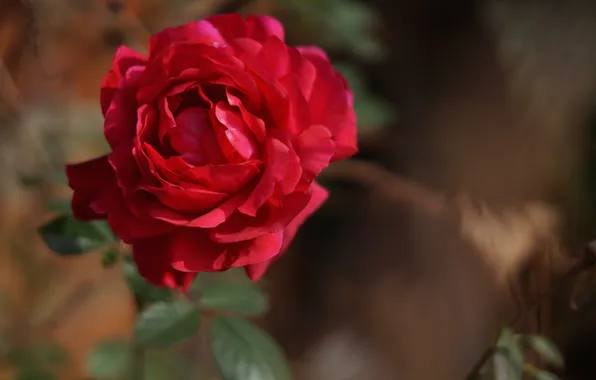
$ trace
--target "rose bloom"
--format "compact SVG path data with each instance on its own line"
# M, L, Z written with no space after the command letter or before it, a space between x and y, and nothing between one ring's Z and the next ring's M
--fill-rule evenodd
M66 166L69 183L74 192L72 206L75 217L80 220L106 219L116 235L132 246L134 258L142 275L153 284L187 289L197 272L220 271L235 267L244 267L249 277L256 281L290 243L300 225L327 199L327 191L313 181L329 163L355 154L357 150L353 96L344 78L332 67L326 54L316 47L290 47L285 44L283 26L273 17L230 14L214 16L157 33L150 38L148 57L124 46L117 50L112 67L101 85L101 107L105 118L104 133L112 151L107 155L85 162Z

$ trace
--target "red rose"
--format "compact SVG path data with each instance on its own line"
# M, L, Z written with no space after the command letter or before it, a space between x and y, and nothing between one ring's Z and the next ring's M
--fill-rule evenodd
M357 151L355 120L351 92L342 76L334 70L324 52L314 47L290 47L285 44L283 26L272 17L230 14L215 16L158 33L150 39L148 57L125 47L119 48L101 89L101 105L105 120L104 132L112 150L108 155L82 163L66 166L70 185L74 192L72 206L76 217L82 220L107 219L112 229L124 242L132 244L134 258L142 275L154 284L186 289L197 272L217 271L243 266L252 279L260 278L268 266L289 244L299 227L326 199L327 191L313 181L330 162L353 155Z

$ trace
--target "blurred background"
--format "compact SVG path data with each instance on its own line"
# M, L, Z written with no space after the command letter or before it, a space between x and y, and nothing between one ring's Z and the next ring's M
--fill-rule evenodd
M281 343L299 380L403 379L407 380L506 379L496 371L471 373L504 324L523 334L546 334L562 349L567 369L555 371L561 379L596 380L596 327L592 251L586 248L596 235L596 2L587 0L417 0L0 0L0 380L17 378L16 368L28 365L52 368L58 379L101 379L89 364L89 356L102 341L130 337L136 306L119 264L106 269L99 254L70 258L54 256L42 243L35 229L69 201L62 173L64 162L86 159L107 151L99 105L99 88L116 48L122 44L144 51L151 33L216 13L272 14L284 22L289 45L316 44L326 49L353 89L358 119L360 154L323 172L321 182L332 191L330 200L303 228L288 253L272 268L263 285L271 300L271 312L257 321ZM173 363L168 353L157 353L145 375L152 379L203 379L192 364L199 359L187 353L174 354L188 363ZM548 368L548 364L529 354L533 366ZM48 379L31 371L24 379Z

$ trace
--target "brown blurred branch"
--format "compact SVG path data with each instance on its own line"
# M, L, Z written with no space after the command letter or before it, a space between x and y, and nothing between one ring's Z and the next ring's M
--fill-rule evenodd
M401 177L394 173L375 164L363 161L353 159L333 164L321 174L321 179L336 180L348 180L368 186L375 191L382 197L393 202L405 202L410 203L431 214L439 214L445 211L447 206L447 202L446 197L427 189L415 182Z
M14 0L5 2L0 5L0 101L13 110L19 108L19 96L18 81L20 73L22 58L26 50L35 34L35 21L33 8L27 2L19 0Z

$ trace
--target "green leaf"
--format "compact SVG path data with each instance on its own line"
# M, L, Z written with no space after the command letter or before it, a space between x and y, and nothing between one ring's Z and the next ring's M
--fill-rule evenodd
M129 370L131 361L131 348L129 343L125 341L102 341L94 349L87 362L87 371L92 377L100 380L107 379L116 379L121 378L126 375Z
M27 369L22 369L18 371L15 377L16 380L58 380L57 376L52 373L46 371L41 369L33 368L25 368Z
M68 182L65 171L55 171L48 174L37 174L19 173L19 181L23 187L38 187L46 183L67 184Z
M62 365L68 362L68 358L67 354L61 346L53 342L39 342L26 347L14 347L7 352L7 358L12 364L18 367L31 367L35 368Z
M564 360L562 355L556 345L546 337L541 335L527 335L526 340L530 347L540 355L542 359L543 359L549 363L560 368L564 366Z
M200 325L200 312L195 306L188 302L183 300L177 300L170 302L159 302L151 305L141 313L135 327L135 338L137 343L144 346L159 348L166 348L180 343L191 337L198 332Z
M102 264L104 268L109 268L115 265L118 261L120 257L120 254L118 250L114 248L111 248L106 251L103 254L102 260Z
M78 255L96 250L110 243L115 241L115 237L105 221L80 222L68 215L63 215L53 220L39 229L40 234L49 248L57 253L64 255Z
M231 317L219 316L214 319L210 327L210 341L211 351L223 380L243 380L251 378L262 380L290 380L290 373L284 355L276 343L264 332L243 319Z
M145 380L161 380L178 379L178 370L172 354L173 354L173 350L144 350L145 372Z
M519 340L515 336L513 330L507 327L502 329L501 333L496 346L497 351L496 352L506 359L508 364L508 369L509 378L513 380L523 379L523 373L525 360L525 356Z
M143 303L149 302L148 303L167 300L171 298L173 292L168 288L154 286L143 278L138 271L138 269L131 256L126 256L123 265L123 272L129 286L137 298Z
M45 182L45 178L41 176L37 175L23 173L19 174L19 181L22 187L36 187L40 186Z
M57 198L53 199L51 199L47 202L46 206L48 210L54 212L68 215L72 214L71 199Z
M203 285L199 302L202 307L210 309L223 310L246 315L259 315L267 311L268 303L267 299L258 286L252 284L230 283L211 283Z
M538 370L532 374L536 380L560 380L559 377L552 373L542 370Z
M384 126L394 120L395 116L390 104L371 94L362 78L364 77L357 68L352 65L344 63L339 63L334 65L335 69L341 73L349 84L354 94L354 103L358 121L358 126L361 128L380 127Z
M30 348L29 353L36 361L40 366L52 366L63 365L68 362L68 355L64 348L57 343L49 341L51 342L41 342L34 345Z

